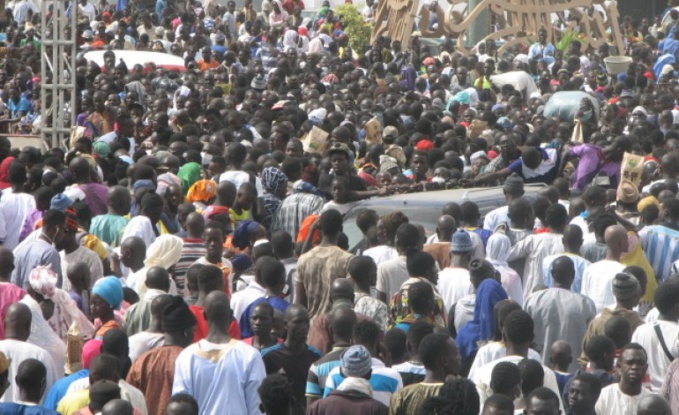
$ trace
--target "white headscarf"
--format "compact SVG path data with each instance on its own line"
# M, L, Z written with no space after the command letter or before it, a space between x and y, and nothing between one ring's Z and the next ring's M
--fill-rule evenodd
M495 233L487 240L486 255L486 259L497 268L499 266L508 267L507 258L508 258L512 247L510 239L505 235L501 233Z
M63 370L66 356L66 344L54 331L44 317L39 303L28 294L19 302L28 306L32 315L31 328L31 332L27 342L42 348L49 353L52 357L59 375L63 374Z
M138 273L144 276L144 280L137 280L135 289L141 298L147 290L145 279L146 272L150 267L158 266L168 270L179 261L183 246L183 240L177 236L166 234L158 237L148 248L146 258L144 262L145 267ZM176 284L171 277L169 294L176 295Z
M523 304L523 291L520 277L516 271L510 267L507 261L512 247L510 239L503 233L496 232L489 237L486 248L486 258L500 274L503 288L507 291L509 298L521 305Z
M180 257L183 246L183 240L177 236L166 234L160 236L149 246L144 264L146 268L158 266L168 269L177 263Z
M319 37L316 37L310 41L308 47L308 54L322 54L324 53L324 49L323 42Z

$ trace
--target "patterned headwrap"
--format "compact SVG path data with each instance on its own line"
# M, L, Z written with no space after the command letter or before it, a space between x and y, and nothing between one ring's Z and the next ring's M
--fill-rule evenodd
M65 229L68 231L77 232L79 225L76 212L75 211L72 207L68 207L64 212L66 216Z
M186 203L200 202L198 201L207 203L215 196L216 192L217 183L211 180L202 179L194 183L189 189L185 199Z
M280 189L287 187L288 177L279 169L275 167L267 167L262 171L261 175L262 185L265 191L274 195L278 196L280 193Z
M56 274L49 265L47 266L38 266L32 270L29 276L29 283L32 289L45 297L50 298L55 294L58 278Z
M274 217L282 202L279 195L280 195L282 189L286 189L288 182L287 176L279 169L275 167L267 167L262 172L262 185L265 191L263 198L264 213L262 219L262 225L269 229L271 226Z

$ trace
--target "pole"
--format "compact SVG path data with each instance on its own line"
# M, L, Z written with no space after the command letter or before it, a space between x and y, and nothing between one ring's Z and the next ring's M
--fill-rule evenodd
M478 15L478 16L472 23L468 32L468 36L466 44L468 48L473 47L486 37L490 32L490 12L486 9ZM468 5L468 16L478 4L482 3L482 0L469 0Z
M65 1L48 2L42 0L41 7L41 26L45 33L50 32L51 36L45 36L42 40L41 55L41 106L42 114L41 137L46 147L57 147L68 148L68 141L71 126L75 125L76 113L76 89L74 71L77 51L76 40L76 29L73 22L77 22L78 4L73 4L71 16L67 17L68 5ZM47 10L51 4L52 8L51 18L47 19Z

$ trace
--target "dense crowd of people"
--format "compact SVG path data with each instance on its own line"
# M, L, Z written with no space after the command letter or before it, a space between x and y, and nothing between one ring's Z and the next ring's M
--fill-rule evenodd
M51 149L15 148L5 134L0 139L0 413L4 415L403 414L668 415L679 411L679 12L677 0L652 22L626 17L619 22L626 50L616 52L609 42L593 49L578 25L558 23L554 34L540 29L530 42L498 51L505 40L479 43L469 56L455 50L453 39L444 39L437 51L420 43L416 33L408 46L380 35L360 51L345 14L353 10L367 25L374 24L378 5L371 0L352 9L333 9L328 2L311 14L301 0L234 3L198 2L81 0L68 6L69 30L76 32L78 55L72 73L78 87L76 101L65 103L78 114L69 142ZM0 16L0 113L10 135L35 134L52 118L52 108L42 108L40 70L42 41L55 35L41 27L35 2L17 0ZM421 222L409 212L372 210L358 201L405 193L430 192L487 185L497 189L499 208L450 198L430 222ZM156 61L129 67L123 56L130 50L162 52L183 58L186 70L176 71ZM627 69L615 74L604 59L615 54L633 58ZM105 50L103 67L84 57L91 50ZM346 230L349 222L361 231L354 241Z

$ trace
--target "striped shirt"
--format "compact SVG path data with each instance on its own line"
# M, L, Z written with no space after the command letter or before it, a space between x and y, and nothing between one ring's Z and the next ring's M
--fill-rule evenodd
M679 360L675 359L669 366L666 372L663 383L660 389L659 394L670 403L673 413L679 413Z
M671 273L672 264L679 259L679 231L673 229L662 225L646 226L638 233L641 241L644 252L647 258L654 270L658 283L664 281Z
M402 378L396 370L386 367L383 362L376 358L372 358L372 373L369 381L373 391L373 398L387 406L390 405L391 398L394 393L403 388ZM335 367L330 373L326 381L323 397L326 397L341 384L345 378L341 375L339 367Z
M182 248L179 260L175 266L174 279L177 286L178 295L184 296L185 284L185 277L189 267L199 259L206 255L206 249L204 240L200 238L183 238L184 244Z
M306 389L306 396L320 398L323 396L323 391L325 387L327 379L331 371L341 365L340 355L348 348L346 347L334 347L332 350L312 365L307 378Z
M258 50L256 55L256 59L261 61L261 63L266 73L268 73L273 70L277 68L277 61L272 52L272 47L263 43L259 50Z

